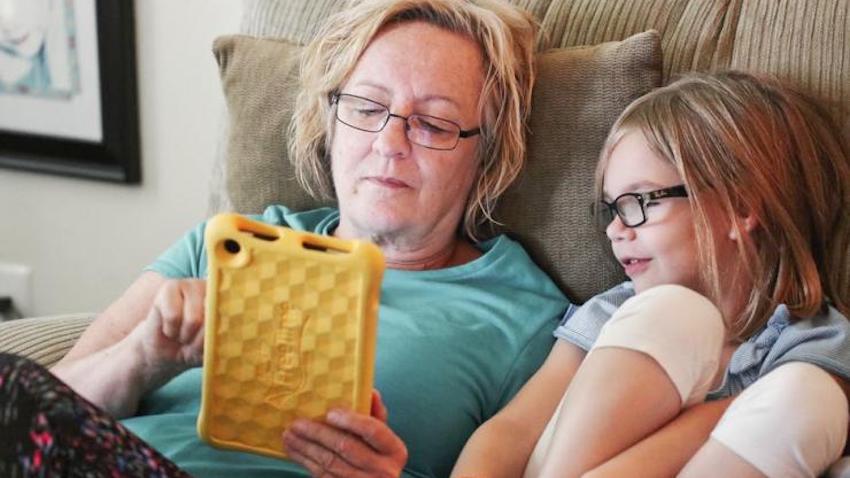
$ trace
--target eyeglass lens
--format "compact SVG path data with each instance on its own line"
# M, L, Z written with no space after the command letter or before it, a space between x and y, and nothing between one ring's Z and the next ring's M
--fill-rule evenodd
M635 196L627 194L617 198L614 203L610 205L603 201L598 201L595 206L594 216L596 217L597 225L600 231L604 231L610 224L614 220L615 214L619 215L623 224L630 227L640 224L644 221L644 211L640 200Z
M625 195L619 197L616 201L616 207L625 226L633 226L641 223L644 219L644 212L642 203L638 197L631 195Z
M345 124L361 130L372 132L382 131L393 115L406 122L405 129L407 137L413 143L435 149L454 149L459 139L460 127L450 121L425 115L413 114L406 118L391 114L387 107L377 102L351 95L340 94L337 98L336 114L338 119Z

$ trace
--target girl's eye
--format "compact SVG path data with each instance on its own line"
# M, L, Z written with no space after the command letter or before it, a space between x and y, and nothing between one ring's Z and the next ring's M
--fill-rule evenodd
M658 201L651 201L646 203L645 202L645 207L649 207L654 206L660 204Z

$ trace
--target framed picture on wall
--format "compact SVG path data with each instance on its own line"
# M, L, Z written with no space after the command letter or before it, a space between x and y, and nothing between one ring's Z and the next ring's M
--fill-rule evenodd
M141 178L136 85L133 1L127 0L0 0L0 167L137 184Z

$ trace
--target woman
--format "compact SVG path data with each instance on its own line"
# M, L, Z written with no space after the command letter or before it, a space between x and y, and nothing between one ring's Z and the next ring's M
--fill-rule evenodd
M282 436L289 455L314 475L355 476L398 476L406 462L409 476L446 476L473 430L506 403L540 364L551 346L551 333L567 302L553 283L533 264L518 244L503 236L480 243L476 232L488 221L496 199L516 177L524 162L524 126L533 81L532 52L535 29L527 14L496 0L376 0L359 3L331 19L306 50L292 136L293 157L300 179L312 193L334 195L340 208L295 213L279 205L268 208L259 220L348 239L367 238L381 246L388 266L382 288L375 384L381 395L373 403L373 417L343 411L329 414L326 424L300 421ZM188 472L209 475L304 473L302 469L278 460L215 450L198 442L194 431L201 373L198 367L202 351L205 260L202 224L158 259L91 327L53 372L84 397L115 416L128 417L123 424Z

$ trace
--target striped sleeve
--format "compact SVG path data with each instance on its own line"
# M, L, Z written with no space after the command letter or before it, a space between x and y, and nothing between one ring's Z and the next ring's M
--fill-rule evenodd
M807 362L820 367L828 372L850 381L850 321L836 309L829 307L825 313L821 313L809 319L794 321L784 328L771 348L761 367L759 376L762 376L779 366L793 361Z
M558 339L565 340L587 351L593 346L603 326L610 318L620 305L635 294L632 282L625 282L597 295L579 307L572 306L568 309L554 333Z

